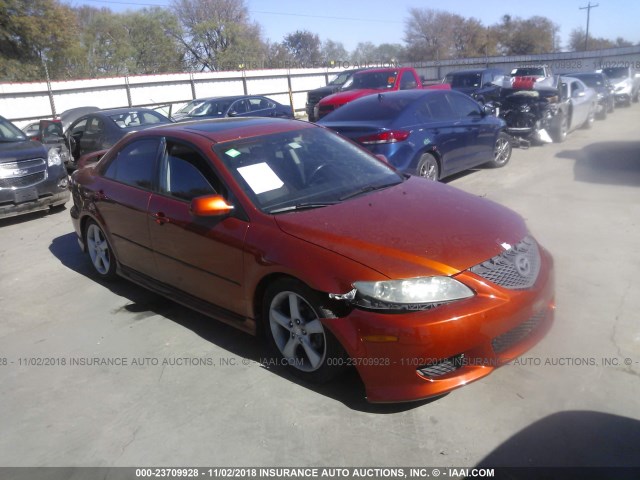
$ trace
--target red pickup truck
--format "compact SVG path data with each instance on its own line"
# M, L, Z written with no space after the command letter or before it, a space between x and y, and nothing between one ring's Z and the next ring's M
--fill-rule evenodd
M401 67L397 68L385 68L369 69L355 74L353 80L351 87L347 90L330 95L322 99L315 107L315 118L319 119L343 105L363 96L388 91L392 91L421 88L449 89L451 87L447 84L438 84L426 87L422 85L420 78L415 69L410 67Z

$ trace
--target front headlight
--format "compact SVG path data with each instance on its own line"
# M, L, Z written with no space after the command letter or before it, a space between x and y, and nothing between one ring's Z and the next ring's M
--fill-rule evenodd
M439 304L470 297L475 294L472 290L460 282L450 277L442 276L422 277L407 279L370 282L355 282L354 286L357 291L355 303L365 308L399 310L420 310L430 308Z
M625 80L615 85L615 91L618 93L622 92L631 91L631 83L626 80Z
M48 165L51 166L57 166L62 164L62 161L57 149L57 148L54 147L48 150Z

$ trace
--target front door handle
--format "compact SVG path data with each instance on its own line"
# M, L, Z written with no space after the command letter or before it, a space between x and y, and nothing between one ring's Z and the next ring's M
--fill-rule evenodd
M170 222L170 219L162 212L157 212L152 214L152 216L157 224L162 225Z

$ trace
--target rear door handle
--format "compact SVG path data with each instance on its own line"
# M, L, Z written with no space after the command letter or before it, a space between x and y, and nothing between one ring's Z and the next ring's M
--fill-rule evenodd
M152 214L152 216L157 224L162 225L170 222L170 219L162 212L157 212Z

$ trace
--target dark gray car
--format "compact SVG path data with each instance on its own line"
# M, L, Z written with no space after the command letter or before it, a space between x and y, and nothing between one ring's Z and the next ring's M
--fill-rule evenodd
M46 210L52 207L63 205L69 199L68 178L64 163L55 147L47 148L40 142L30 140L20 129L4 118L0 116L0 218L4 218L41 210Z

